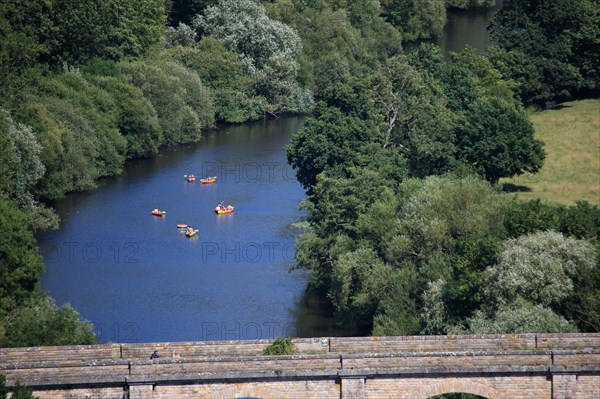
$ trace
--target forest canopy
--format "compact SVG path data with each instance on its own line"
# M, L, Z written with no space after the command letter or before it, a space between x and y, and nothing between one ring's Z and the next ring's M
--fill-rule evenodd
M0 242L0 346L82 343L96 342L91 327L69 306L58 308L38 286L44 266L36 250L35 231L56 227L59 219L44 202L95 187L98 178L120 174L127 159L155 156L161 147L197 142L216 123L239 123L289 113L307 114L305 125L286 148L288 159L308 195L303 205L309 212L307 230L298 241L297 266L312 270L311 286L328 299L339 320L375 334L443 334L452 332L599 331L600 325L598 246L600 219L598 208L582 202L570 207L514 200L499 192L498 179L539 171L545 160L544 144L536 138L525 106L592 93L599 84L600 9L596 0L506 1L490 25L494 46L483 55L470 47L446 60L438 47L427 43L408 53L402 49L407 41L438 36L445 25L447 8L489 7L496 2L485 0L392 0L380 1L308 0L129 0L123 1L5 0L0 6L0 215L4 227ZM545 274L539 286L531 287L530 269Z

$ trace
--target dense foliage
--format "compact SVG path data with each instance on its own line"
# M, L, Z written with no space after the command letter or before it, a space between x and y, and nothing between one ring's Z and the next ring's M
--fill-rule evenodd
M545 331L599 331L598 311L598 234L600 210L584 202L572 207L516 202L494 186L500 177L538 171L546 155L519 100L523 87L505 74L494 60L478 54L472 49L466 49L446 63L436 46L424 45L408 55L400 55L380 47L365 47L353 57L338 51L336 62L328 63L327 80L306 79L315 86L317 106L301 131L296 134L287 148L289 161L309 194L303 205L309 212L309 227L298 243L297 265L312 270L311 286L327 297L341 323L380 335ZM515 297L510 292L531 292L529 275L518 288L503 285L499 270L524 270L551 262L557 270L569 270L568 274L555 272L537 283L552 292L553 278L565 287L560 302L524 294ZM337 47L355 46L372 31L353 21L352 13L347 19L347 33ZM563 255L553 258L551 248L558 246L565 249ZM293 22L291 10L273 9ZM525 250L528 241L540 244L536 250ZM527 261L509 256L512 250L524 255ZM574 259L586 258L586 263L576 267ZM497 302L503 296L512 300ZM354 30L367 33L351 35Z
M288 355L293 354L294 350L293 349L293 343L289 338L277 337L271 344L264 349L263 354L266 355Z
M597 254L600 220L599 209L584 202L572 207L557 207L536 202L520 203L501 195L493 184L501 178L539 170L545 157L521 103L565 97L598 83L599 10L596 0L507 1L492 24L496 46L486 57L469 48L446 62L437 46L423 45L409 55L402 52L402 41L439 35L446 20L446 9L491 6L492 0L310 0L189 0L131 0L121 1L7 0L0 5L0 226L0 346L81 343L95 342L91 327L69 305L59 308L38 288L43 268L32 231L58 226L57 216L42 203L75 191L91 189L100 177L119 174L126 159L154 156L160 147L199 141L203 131L220 122L243 122L287 112L311 113L304 127L287 147L288 157L306 191L310 228L298 243L298 265L313 270L313 286L323 291L341 320L365 327L377 334L536 331L595 331L600 330L600 274ZM521 273L518 286L509 285L509 272ZM533 288L530 273L544 276ZM548 263L553 267L541 273L538 266ZM558 255L552 251L556 245L565 250Z
M600 6L596 0L538 0L532 1L506 0L492 22L491 38L498 48L490 49L490 58L506 78L517 82L517 94L526 102L542 102L546 100L563 100L569 98L583 88L597 88L600 82Z

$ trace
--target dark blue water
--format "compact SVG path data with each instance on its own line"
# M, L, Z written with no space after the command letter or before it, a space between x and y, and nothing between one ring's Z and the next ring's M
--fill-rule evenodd
M308 336L329 333L332 322L317 309L309 310L301 305L312 301L303 294L309 277L301 271L289 273L288 268L294 261L294 244L297 231L293 226L304 215L298 208L305 194L287 163L283 148L289 141L290 135L302 126L302 118L290 117L271 121L224 128L209 134L199 145L163 151L156 158L131 162L120 177L102 180L99 188L91 192L71 195L55 204L62 219L60 230L40 235L40 248L47 270L41 284L59 304L69 303L95 325L101 342L134 342L271 338L277 336ZM215 185L189 184L183 176L190 173L200 176L219 176ZM212 210L220 201L237 206L234 214L216 215ZM200 230L196 236L187 239L176 227L181 222ZM155 207L167 212L163 219L149 214Z

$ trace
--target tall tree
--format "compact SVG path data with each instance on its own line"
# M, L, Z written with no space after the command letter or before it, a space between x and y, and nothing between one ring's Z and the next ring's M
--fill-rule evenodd
M509 177L527 172L535 173L541 168L545 155L542 147L542 143L534 138L534 129L524 110L499 98L491 97L479 97L471 106L465 114L464 124L458 128L457 137L457 157L474 168L479 173L494 185L502 177Z
M271 113L279 112L290 109L294 111L306 111L310 103L309 94L298 86L296 79L298 67L297 58L302 46L298 33L288 25L268 17L263 6L254 0L221 0L218 4L207 8L203 15L198 15L193 22L193 26L204 36L212 36L219 40L227 49L235 53L247 73L253 78L255 94L265 97L272 106Z

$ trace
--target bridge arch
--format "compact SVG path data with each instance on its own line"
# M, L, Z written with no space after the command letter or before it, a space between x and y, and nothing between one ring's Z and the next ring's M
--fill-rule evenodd
M414 399L425 399L444 394L453 393L463 393L474 394L489 399L508 399L508 397L491 385L479 382L462 379L456 379L448 381L443 381L426 384L420 384L418 388L414 392Z

